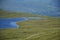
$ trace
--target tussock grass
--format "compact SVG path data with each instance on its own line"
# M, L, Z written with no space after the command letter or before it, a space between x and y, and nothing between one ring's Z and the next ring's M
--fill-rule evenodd
M20 26L17 30L17 28L13 29L14 28L8 29L0 29L0 40L60 40L60 18L59 18L45 17L31 14L30 16L30 14L18 13L10 13L12 14L6 13L1 13L0 16L0 18L8 18L21 17L31 17L32 15L32 17L36 16L44 18L47 18L47 20L31 20L20 22L16 23Z

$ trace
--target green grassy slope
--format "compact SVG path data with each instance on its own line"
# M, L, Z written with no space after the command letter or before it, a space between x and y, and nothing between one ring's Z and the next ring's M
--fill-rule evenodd
M10 18L21 17L34 17L38 16L39 17L41 15L34 14L36 15L32 14L24 13L25 12L21 13L23 12L18 13L20 12L10 12L0 11L0 18Z
M1 18L8 18L21 17L38 17L47 18L47 20L31 20L20 22L16 23L20 25L21 26L17 29L0 29L0 40L60 40L60 18L54 18L45 16L41 16L34 14L36 15L32 14L30 14L24 13L26 14L22 13L14 13L14 12L9 14L8 12L2 12L1 10L0 17Z

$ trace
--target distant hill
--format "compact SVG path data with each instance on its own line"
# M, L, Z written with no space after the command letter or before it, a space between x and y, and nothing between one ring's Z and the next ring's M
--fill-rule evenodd
M41 15L28 13L18 12L12 12L0 11L0 18L9 18L20 17L41 17Z
M56 17L60 17L60 10L59 12L60 7L59 4L60 6L60 1L56 0L2 0L4 1L1 0L0 3L2 4L1 7L2 5L1 9L13 12L26 12L34 14L43 15Z

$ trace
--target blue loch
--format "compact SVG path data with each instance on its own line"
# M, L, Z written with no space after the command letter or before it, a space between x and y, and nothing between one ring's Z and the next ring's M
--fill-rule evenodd
M3 28L18 28L20 26L15 23L20 22L21 22L29 19L26 18L24 17L22 18L0 18L0 29Z

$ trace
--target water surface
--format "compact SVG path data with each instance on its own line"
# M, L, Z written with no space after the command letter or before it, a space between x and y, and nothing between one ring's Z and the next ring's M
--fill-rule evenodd
M0 18L0 28L16 28L21 27L15 23L20 22L28 20L28 19L24 17L25 18Z

